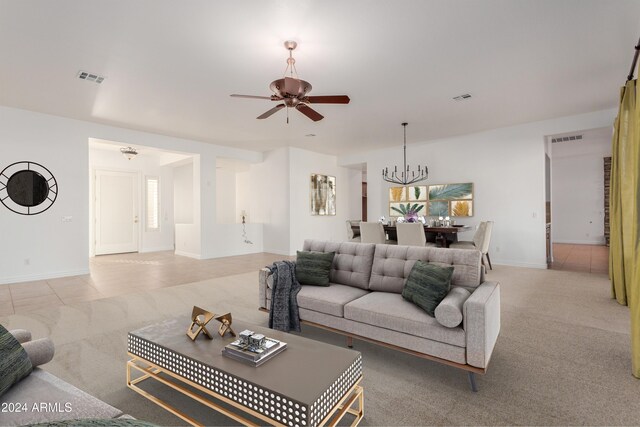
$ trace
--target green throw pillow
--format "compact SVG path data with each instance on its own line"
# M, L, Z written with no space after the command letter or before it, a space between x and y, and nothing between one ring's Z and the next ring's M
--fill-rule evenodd
M413 303L427 312L432 317L434 317L434 312L439 303L445 298L449 291L454 267L441 267L419 260L414 265L410 273L402 293L404 299Z
M301 285L329 286L330 281L329 277L332 264L336 252L317 252L297 251L296 270L295 268L296 278Z
M19 342L0 324L0 397L9 390L11 386L30 374L33 368L30 360L26 352Z

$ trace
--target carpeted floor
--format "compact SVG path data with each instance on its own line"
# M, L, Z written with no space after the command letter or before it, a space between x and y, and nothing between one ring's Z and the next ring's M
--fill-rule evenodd
M632 425L640 423L640 381L630 375L629 310L610 299L609 281L605 275L497 266L488 274L488 280L498 280L502 286L502 329L487 375L478 377L479 393L469 392L466 374L459 370L366 343L355 341L355 349L362 352L364 360L365 416L362 425ZM5 327L30 329L36 338L49 336L56 342L56 358L44 368L63 379L138 418L164 425L183 425L180 420L125 387L126 332L172 316L189 314L194 303L216 312L231 311L233 315L254 323L266 325L267 315L257 311L257 276L256 272L53 308L48 310L0 318ZM344 345L344 337L305 326L303 336L337 345ZM207 425L230 425L234 422L200 407L196 412Z

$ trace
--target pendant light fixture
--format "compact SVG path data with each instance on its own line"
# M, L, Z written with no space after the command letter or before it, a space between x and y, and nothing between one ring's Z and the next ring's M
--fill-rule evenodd
M419 181L426 180L428 177L428 169L426 164L423 169L419 164L417 170L412 171L407 163L406 146L406 126L409 124L405 122L402 125L404 129L404 143L403 148L404 152L403 157L403 167L401 171L398 171L397 165L389 174L389 168L383 168L382 172L382 176L385 181L395 184L402 185L409 185Z
M130 147L121 148L120 150L124 157L125 156L128 160L132 160L136 155L137 157L138 153L136 149L129 146Z

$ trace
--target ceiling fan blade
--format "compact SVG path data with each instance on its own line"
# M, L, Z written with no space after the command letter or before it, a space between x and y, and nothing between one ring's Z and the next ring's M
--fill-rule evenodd
M294 78L286 77L284 78L285 82L285 92L288 94L296 96L299 94L300 88L300 80Z
M259 116L258 115L257 119L264 119L269 117L281 109L285 107L285 105L284 104L280 104L278 105Z
M350 98L345 95L333 95L331 96L311 96L307 97L308 102L315 104L325 103L336 104L347 104L350 102Z
M234 97L242 98L257 99L263 99L270 100L273 98L266 96L260 96L246 95L232 94L229 96Z
M297 104L296 109L311 119L311 120L316 121L322 120L325 117L321 115L321 114L309 107L305 104Z

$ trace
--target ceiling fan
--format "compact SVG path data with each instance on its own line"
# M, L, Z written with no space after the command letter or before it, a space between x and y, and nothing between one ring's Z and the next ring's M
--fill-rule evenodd
M258 99L263 99L282 102L256 118L264 120L287 106L287 123L289 122L288 117L288 108L294 108L315 122L321 120L325 117L310 107L309 104L349 104L350 98L345 95L315 96L307 96L313 87L309 82L299 79L297 73L295 66L295 60L292 55L292 51L297 47L296 41L286 41L284 44L285 48L289 50L289 57L287 60L287 65L284 78L273 81L269 87L275 93L270 96L257 96L232 94L231 97ZM288 71L291 76L286 76Z

